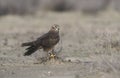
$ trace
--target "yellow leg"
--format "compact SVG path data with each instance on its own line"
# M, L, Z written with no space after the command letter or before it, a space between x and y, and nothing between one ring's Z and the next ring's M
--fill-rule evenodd
M56 55L52 53L51 52L49 58L51 59L55 59Z

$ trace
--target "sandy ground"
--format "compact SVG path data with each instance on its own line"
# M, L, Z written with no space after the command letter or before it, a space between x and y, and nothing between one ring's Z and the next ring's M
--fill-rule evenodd
M3 17L0 17L0 66L0 78L120 78L120 31L120 16L118 13L111 11L107 12L104 12L97 16L90 16L79 13L56 13L48 12L50 13L42 12L32 16L27 15L27 16L8 15ZM38 60L44 53L42 50L38 51L32 55L30 56L23 56L24 51L25 53L25 48L21 47L21 43L24 42L34 40L49 30L49 28L54 24L58 24L61 26L60 31L61 38L61 42L57 45L56 50L57 50L62 46L63 48L59 55L64 60L66 61L71 60L71 62L61 62L57 61L51 63L51 61L45 64L34 64L40 60Z

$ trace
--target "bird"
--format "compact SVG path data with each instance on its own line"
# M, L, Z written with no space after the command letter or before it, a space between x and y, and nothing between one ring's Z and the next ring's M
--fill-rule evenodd
M44 49L42 50L48 53L50 52L48 51L54 51L54 48L55 46L60 40L59 32L60 28L59 29L60 26L56 24L52 25L54 26L51 26L50 30L46 33L41 36L35 40L34 41L22 43L22 45L20 46L25 47L26 46L27 47L26 50L27 50L24 54L24 56L28 56L32 54L38 50L40 49ZM56 54L52 54L55 52L52 52L50 57L56 56L54 55Z

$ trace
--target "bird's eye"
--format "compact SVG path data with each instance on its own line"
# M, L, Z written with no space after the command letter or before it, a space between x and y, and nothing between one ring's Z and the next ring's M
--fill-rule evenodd
M54 27L57 28L57 26Z

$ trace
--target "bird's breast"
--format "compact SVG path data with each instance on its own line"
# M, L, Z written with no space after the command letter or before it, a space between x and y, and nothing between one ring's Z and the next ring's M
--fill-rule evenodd
M56 44L58 41L58 39L54 38L56 39L52 38L54 39L50 38L49 40L49 44Z

